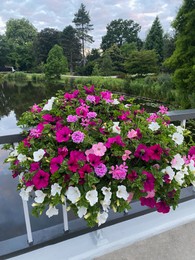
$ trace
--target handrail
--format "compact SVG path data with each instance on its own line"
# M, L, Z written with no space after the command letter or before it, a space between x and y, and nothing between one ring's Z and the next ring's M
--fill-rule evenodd
M195 109L187 109L185 110L181 110L169 111L167 115L170 117L171 121L180 121L184 127L185 125L185 121L191 119L195 119ZM24 138L25 137L21 134L12 134L10 135L6 135L0 136L0 144L13 143L19 142L23 140Z

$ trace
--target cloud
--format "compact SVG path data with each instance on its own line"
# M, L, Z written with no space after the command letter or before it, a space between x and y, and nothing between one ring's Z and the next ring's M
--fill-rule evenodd
M12 18L18 19L23 17L29 20L39 31L47 27L56 28L54 29L62 30L69 25L74 25L72 22L74 15L79 9L81 2L86 6L86 10L89 11L91 22L94 26L94 30L91 33L96 41L91 47L99 47L102 37L106 32L106 26L113 20L121 18L124 19L130 19L141 25L141 30L140 37L145 38L145 37L155 18L158 15L165 31L170 30L170 23L175 16L183 0L155 0L153 1L147 0L85 0L81 1L77 0L24 0L1 0L0 19L0 33L4 33L6 21Z

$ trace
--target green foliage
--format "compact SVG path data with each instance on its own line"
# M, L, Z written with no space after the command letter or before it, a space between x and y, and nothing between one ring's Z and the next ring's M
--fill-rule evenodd
M157 72L158 68L157 63L157 56L155 51L153 50L142 50L140 51L136 51L132 52L126 60L124 64L124 66L126 70L129 74L138 74L142 75L144 74Z
M153 23L151 28L146 38L145 45L146 46L144 46L146 50L155 50L158 56L158 61L161 62L162 62L163 58L163 30L159 20L158 16L157 16Z
M173 27L175 28L176 32L176 47L174 52L171 57L166 60L164 64L165 66L174 71L173 79L178 90L180 94L180 104L183 106L181 107L188 108L192 106L189 104L189 99L194 92L195 84L195 32L194 28L195 24L195 0L184 0L183 4L180 9L173 23Z
M77 63L81 60L81 46L80 41L77 35L77 31L70 25L66 27L65 27L61 34L61 38L60 43L61 47L63 48L64 54L67 58L70 70L71 75L72 74L75 68Z
M63 48L56 44L50 51L48 55L47 62L45 66L45 73L46 77L51 78L53 77L59 79L61 74L64 73L66 73L68 70L68 65L66 57L63 54Z
M109 76L112 75L113 71L112 60L109 54L109 53L106 52L103 56L101 62L100 69L101 71L101 75L105 76Z
M140 41L138 37L138 32L139 32L141 28L139 24L135 23L133 20L129 20L117 19L119 20L114 20L109 24L106 26L107 31L106 35L102 37L101 49L103 49L103 51L110 48L113 44L115 44L119 47L120 47L125 43L131 43L135 42L138 47Z

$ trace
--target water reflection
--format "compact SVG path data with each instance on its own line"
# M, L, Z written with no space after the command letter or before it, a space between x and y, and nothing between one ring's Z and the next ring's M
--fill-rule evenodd
M14 83L16 82L5 82L0 84L0 135L9 134L20 132L16 125L17 120L18 120L22 113L29 109L34 103L39 103L46 99L47 99L54 95L58 90L62 89L66 90L64 84L54 84L48 83L36 84L32 84L32 82Z

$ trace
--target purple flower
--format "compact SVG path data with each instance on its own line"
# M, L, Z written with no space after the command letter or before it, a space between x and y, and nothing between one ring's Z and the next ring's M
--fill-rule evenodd
M149 151L147 146L143 144L139 144L134 154L135 157L140 158L145 161L148 162L150 158L149 155Z
M164 201L161 201L156 203L156 208L158 212L164 213L164 214L169 212L170 210L170 206L165 203Z
M88 114L87 112L87 116L90 120L90 118L94 118L98 115L97 114L96 112L89 112Z
M101 163L99 165L94 167L94 170L97 176L102 177L106 174L107 170L107 168L105 164Z
M67 122L71 123L72 122L76 122L78 119L79 118L75 115L68 115L67 118Z
M84 135L85 137L84 133L83 133L80 131L75 131L72 135L72 139L74 143L82 143L84 139Z
M59 155L59 156L52 158L50 164L50 171L52 174L56 172L60 167L63 161L63 156Z

